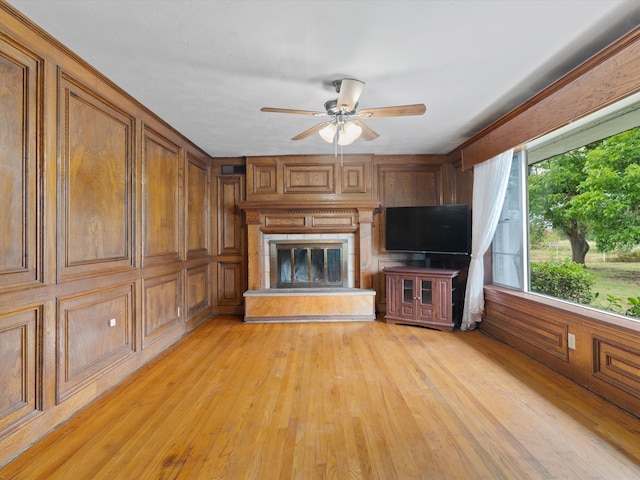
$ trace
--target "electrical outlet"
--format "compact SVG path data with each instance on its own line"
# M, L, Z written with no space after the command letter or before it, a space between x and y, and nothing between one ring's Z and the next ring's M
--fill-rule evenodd
M116 320L115 318L111 318L109 321L109 327L115 327L116 325Z
M575 334L571 333L568 333L567 340L568 344L568 348L575 350L576 348L576 339Z

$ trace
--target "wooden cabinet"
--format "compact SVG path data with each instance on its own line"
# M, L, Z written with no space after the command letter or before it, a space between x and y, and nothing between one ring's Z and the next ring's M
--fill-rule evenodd
M386 276L387 313L385 319L387 323L394 323L418 325L447 331L451 331L459 324L460 294L458 287L460 271L439 269L408 267L395 267L383 270Z

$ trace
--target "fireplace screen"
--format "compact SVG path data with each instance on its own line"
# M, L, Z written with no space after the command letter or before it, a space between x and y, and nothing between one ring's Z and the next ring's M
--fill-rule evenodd
M301 242L275 241L270 243L270 258L271 284L272 288L319 287L344 287L347 279L347 241L324 241L320 243L314 240Z

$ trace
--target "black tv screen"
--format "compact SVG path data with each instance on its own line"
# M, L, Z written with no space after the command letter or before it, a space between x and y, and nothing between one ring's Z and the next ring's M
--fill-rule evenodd
M469 212L467 205L459 204L449 205L398 207L386 207L386 250L391 251L417 252L451 254L470 254L470 235Z

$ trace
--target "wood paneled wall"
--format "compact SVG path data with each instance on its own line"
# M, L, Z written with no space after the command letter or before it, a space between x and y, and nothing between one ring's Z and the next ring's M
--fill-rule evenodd
M211 158L46 34L0 2L0 188L3 195L0 210L0 465L160 352L212 314L215 282L212 170Z
M377 312L386 312L386 295L383 268L404 265L422 265L425 256L385 252L384 223L384 207L463 203L471 204L472 170L462 171L460 161L452 162L447 155L354 155L340 157L319 155L237 158L216 158L215 211L213 217L214 229L217 233L215 264L217 281L214 308L216 313L244 314L243 294L247 287L249 263L246 252L246 232L239 205L246 199L256 208L262 202L267 203L277 201L290 202L294 209L297 202L326 201L328 206L340 202L380 202L381 207L373 216L372 239L372 260L366 271L371 272L371 283L376 292ZM242 167L246 165L247 173L222 175L222 165Z
M293 209L297 202L314 201L338 202L379 201L381 208L373 215L372 242L372 263L367 266L372 278L370 283L376 291L376 305L379 312L386 311L386 295L383 268L402 265L421 265L425 256L385 252L384 223L384 208L388 206L405 206L459 203L471 203L472 170L462 171L459 161L453 163L447 155L363 155L353 154L341 158L321 155L266 157L251 157L246 176L247 188L246 199L256 205L261 202L290 201ZM244 239L246 234L238 223L238 204L243 198L243 175L219 175L217 179L216 226L218 233L218 296L216 311L228 313L242 313L242 295L246 286L246 247L237 248L240 239ZM228 159L214 159L221 164L234 164ZM242 159L235 159L237 165L242 165Z

